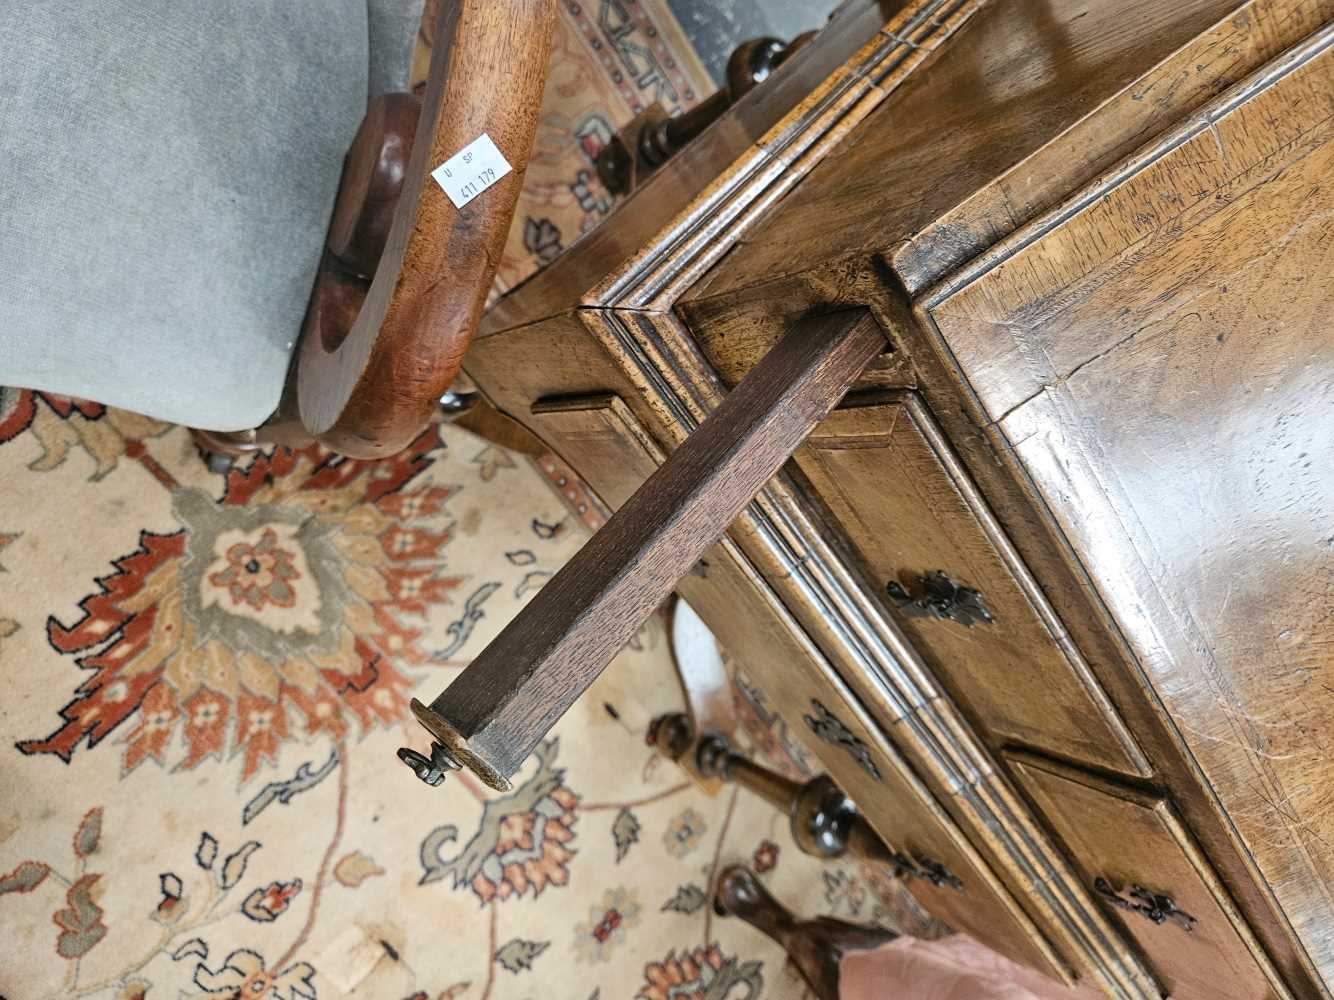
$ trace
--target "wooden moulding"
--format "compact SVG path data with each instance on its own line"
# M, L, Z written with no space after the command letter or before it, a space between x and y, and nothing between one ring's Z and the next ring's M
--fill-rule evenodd
M1212 158L1221 114L1298 60L1310 58L1334 12L1330 0L1254 0L1228 6L1226 17L1189 38L1177 27L1168 57L1154 65L1130 65L1136 74L1061 132L991 181L974 181L966 201L945 201L917 221L911 243L885 221L894 204L916 213L921 204L903 194L909 164L921 169L917 148L869 121L856 138L868 190L875 186L877 197L858 200L845 242L819 245L794 238L795 233L827 234L803 225L803 219L837 215L839 162L828 162L673 307L688 327L684 333L731 382L743 374L750 361L736 346L744 337L747 354L760 354L774 340L788 311L824 304L868 305L896 335L897 354L915 366L915 380L902 383L917 388L1062 622L1144 753L1270 955L1298 995L1329 996L1312 959L1334 939L1322 930L1310 935L1311 953L1298 937L1289 913L1316 912L1302 904L1285 915L1274 892L1319 900L1322 880L1299 867L1323 853L1300 850L1271 832L1308 836L1309 823L1294 823L1290 790L1319 787L1293 782L1286 792L1253 779L1243 755L1246 739L1199 739L1175 727L1072 544L1084 519L1077 501L1069 526L1046 509L1025 465L1041 442L1036 428L994 425L956 364L954 338L942 338L931 317L941 300L1007 263L1011 255L1090 207L1122 197L1114 186L1149 165L1139 190L1156 192L1137 233L1170 228L1181 206L1165 196L1172 188L1215 196L1215 185L1183 181L1185 165ZM1291 135L1322 104L1301 99L1278 114L1250 112L1252 124L1249 141L1237 142L1222 125L1228 156L1270 155L1283 142L1260 135ZM1229 814L1209 788L1200 761L1234 756L1253 804ZM909 122L947 88L924 79L905 102L883 110L884 121ZM883 317L906 304L905 287L917 300L918 319L897 327ZM1008 316L998 311L974 343L1000 345ZM1119 252L1084 232L1063 245L1082 245L1089 254ZM1233 816L1266 828L1248 847ZM1151 167L1183 142L1205 151ZM1077 448L1056 438L1057 469ZM1263 877L1255 859L1269 855L1282 866ZM1271 299L1287 308L1300 298L1286 291ZM1137 592L1128 585L1110 588L1111 600ZM949 53L938 66L936 81L951 73ZM984 143L986 134L958 128L955 133ZM1016 104L1021 124L1041 117ZM654 317L655 334L667 327L675 316ZM1048 243L1042 267L1058 259ZM779 259L794 272L783 276L773 262ZM1120 220L1136 219L1132 210L1117 209ZM861 231L874 231L875 242L860 242ZM995 50L972 42L990 61ZM999 118L1001 109L983 108L986 117ZM1242 339L1229 334L1228 347L1235 350ZM1110 323L1102 331L1112 337L1121 329ZM1307 219L1318 216L1306 195ZM980 381L996 385L994 371ZM893 143L896 156L879 150ZM1154 297L1140 285L1143 302ZM1023 14L1018 3L1007 17ZM1259 218L1272 226L1273 212Z
M1315 685L1297 697L1281 681L1302 675L1302 653L1322 647L1312 603L1284 603L1328 564L1320 516L1304 506L1328 496L1280 463L1266 469L1263 494L1250 492L1251 461L1289 448L1232 431L1221 448L1218 427L1269 424L1319 430L1327 414L1298 374L1320 364L1327 338L1318 274L1320 236L1305 229L1328 218L1320 183L1331 156L1327 93L1334 58L1334 6L1325 1L1289 11L1289 4L1252 4L1284 11L1283 29L1298 32L1320 17L1326 23L1257 67L1090 182L927 290L916 308L930 346L944 359L971 414L1047 513L1050 529L1105 611L1108 628L1124 642L1136 695L1180 748L1182 763L1164 766L1163 781L1290 985L1326 996L1334 959L1320 753L1306 737L1326 720L1329 698ZM1106 435L1085 432L1114 423L1120 441L1134 441L1134 459L1174 488L1150 493L1126 480L1127 460ZM1197 563L1162 541L1182 534L1181 495L1187 495L1192 541L1220 556L1197 578L1186 575ZM1179 489L1181 469L1155 455L1215 455L1199 493ZM1208 353L1152 336L1174 322L1184 334L1206 316ZM1148 395L1120 391L1144 370L1171 372ZM1020 269L1038 259L1057 278L1023 287ZM1021 378L1000 357L1054 358ZM1146 274L1191 296L1187 311L1140 276ZM1061 322L1036 307L1010 332L1005 325L1035 302L1060 303ZM1238 403L1237 385L1263 385L1264 404ZM1177 434L1167 452L1150 432L1155 425ZM1288 522L1268 522L1275 509L1305 511ZM1280 632L1304 637L1289 649L1271 638ZM1154 348L1137 356L1124 330ZM1164 301L1168 304L1151 324L1142 313ZM1190 578L1190 587L1175 590L1160 583ZM1254 29L1273 48L1284 38ZM1133 246L1134 266L1117 262ZM1314 541L1298 540L1307 525Z
M413 704L420 721L491 785L503 788L555 722L559 719L817 424L834 407L867 363L884 347L884 333L867 312L861 311L811 318L787 335L698 429L428 708Z
M913 857L941 862L962 879L966 890L942 889L916 878L909 885L931 912L956 929L979 936L1006 956L1068 983L1074 983L1068 959L1061 957L997 876L994 864L982 856L891 742L883 716L873 718L732 540L725 535L678 585L678 592L704 616L718 641L752 678L763 678L763 691L773 699L770 706L794 727L779 739L815 731L804 717L823 715L816 703L838 719L838 725L818 730L827 735L851 734L852 740L832 745L822 761L843 790L864 805L866 818L886 843ZM531 406L539 430L567 446L566 456L613 507L618 508L665 458L645 427L614 395L554 396ZM750 508L735 525L751 519ZM710 717L696 707L696 720Z
M769 483L728 532L779 598L831 657L832 666L882 726L889 722L913 769L921 769L953 818L962 822L997 872L1062 951L1096 977L1113 996L1159 997L1157 984L1101 911L948 699L942 696L925 665L840 553L823 538L799 494L781 476ZM585 294L577 316L619 366L670 442L684 439L724 396L724 386L676 309L682 297L877 106L948 48L951 39L983 5L923 1L892 12L874 38L812 89L812 98L771 126L629 259L622 258L599 284ZM876 311L886 330L914 322L900 303L893 314ZM538 318L520 309L542 304L517 302L494 322ZM1035 946L1046 945L1035 930Z

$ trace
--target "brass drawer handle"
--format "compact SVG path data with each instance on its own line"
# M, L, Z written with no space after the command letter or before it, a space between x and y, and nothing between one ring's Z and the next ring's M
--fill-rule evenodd
M978 590L959 584L942 571L938 570L917 577L915 588L921 596L914 597L896 580L890 580L886 586L887 594L903 614L910 618L930 618L955 621L969 628L980 622L988 624L994 622L994 617L986 605L982 595Z
M1094 890L1107 902L1118 909L1138 914L1156 924L1161 925L1170 921L1188 932L1195 930L1197 919L1177 908L1171 897L1150 891L1137 884L1131 886L1128 892L1128 898L1118 893L1106 878L1099 876L1094 880Z
M896 877L907 879L920 879L938 887L945 887L961 892L964 887L962 880L955 875L941 863L928 858L916 859L902 852L894 852L891 859L895 866Z

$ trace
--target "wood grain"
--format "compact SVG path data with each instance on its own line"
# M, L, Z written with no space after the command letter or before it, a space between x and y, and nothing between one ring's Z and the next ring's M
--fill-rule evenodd
M902 382L921 391L1055 609L1165 784L1179 796L1179 806L1289 982L1303 995L1328 995L1312 981L1314 969L1226 809L1221 807L1161 701L1145 688L1135 657L1089 583L1087 569L1046 517L1047 498L1034 489L1005 436L987 427L993 415L975 405L973 385L954 376L950 346L888 321L909 294L928 289L933 280L954 287L995 263L985 257L955 277L950 271L1049 208L1051 217L1070 211L1068 198L1144 143L1184 122L1196 124L1201 106L1334 17L1334 4L1301 0L1258 0L1217 9L1222 16L1203 30L1177 21L1169 30L1178 49L1129 78L1121 76L1166 36L1145 37L1141 50L1127 34L1084 30L1097 24L1082 4L1049 4L1046 13L1069 23L1079 58L1047 65L1071 76L1066 89L1021 84L1037 63L1002 55L1015 40L1005 34L1041 31L1036 4L993 5L986 23L973 21L934 70L894 97L832 157L745 236L740 245L676 303L674 312L685 318L691 339L731 381L777 338L785 311L822 304L867 304L894 330L897 355L909 362ZM986 66L990 90L1014 87L1010 99L989 111L1014 122L987 122L974 133L951 135L939 116L970 115L978 108L956 103L941 79L967 75L951 66L956 55ZM984 143L989 134L1009 129L1040 144L991 176L969 180L966 171L997 150L981 149L963 163L917 155L917 144ZM938 201L902 230L894 220L927 204L917 199L896 200L915 184ZM1198 17L1199 10L1145 4L1144 18ZM1070 441L1049 441L1053 462L1078 465L1078 450ZM1083 87L1088 72L1112 90L1064 104ZM1127 283L1118 287L1124 301L1107 307L1119 310L1142 292ZM1147 184L1138 192L1150 218L1160 216ZM1104 239L1094 226L1079 233L1091 250ZM1050 489L1070 505L1071 484L1056 481ZM838 622L812 631L837 642ZM1070 114L1047 139L1058 105ZM836 172L860 187L843 189L829 180ZM911 142L890 133L896 125L915 130ZM1118 418L1110 406L1097 418L1108 427ZM1129 604L1135 581L1122 580L1119 586ZM987 333L1004 341L1004 319ZM1036 274L1046 262L1037 252L1030 257ZM1064 519L1078 525L1081 516L1069 507ZM1100 499L1101 484L1090 484L1089 497ZM986 32L988 43L979 47L974 32ZM1127 25L1144 26L1137 9ZM826 224L837 214L840 232ZM1040 434L1025 447L1043 446Z
M1092 4L1018 0L989 6L951 46L950 59L877 110L846 153L816 169L789 207L748 238L748 253L735 255L693 294L717 295L851 254L881 252L910 292L918 293L1118 161L1331 17L1329 0L1199 0L1172 4L1114 0Z
M865 364L884 346L884 334L866 312L815 318L796 328L674 454L431 705L431 711L456 732L466 747L467 761L481 761L486 777L511 777L550 729L747 503L840 398Z
M883 789L841 748L814 747L889 842L947 836L964 881L988 886L971 910L946 893L926 898L935 912L1012 953L1018 924L982 915L986 899L1018 900L1035 943L1046 940L1114 996L1158 996L1156 983L1065 856L1079 860L987 751L1017 739L1106 770L1116 749L1100 735L1079 745L1065 682L1087 669L1141 748L1153 786L1171 791L1180 820L1237 909L1296 996L1329 996L1311 962L1330 926L1321 852L1324 793L1317 764L1323 716L1284 707L1282 731L1268 732L1270 706L1317 683L1320 640L1282 659L1278 620L1298 623L1284 642L1316 634L1323 564L1295 579L1264 561L1202 595L1192 589L1223 552L1255 552L1219 533L1234 509L1261 518L1258 498L1240 504L1212 485L1198 514L1177 501L1140 533L1125 481L1155 500L1164 493L1117 427L1123 421L1173 468L1187 464L1200 408L1214 427L1231 427L1218 401L1269 375L1276 358L1258 346L1303 331L1314 379L1305 409L1275 388L1271 401L1302 416L1290 434L1321 434L1318 334L1325 322L1325 198L1301 152L1323 128L1326 95L1311 86L1263 101L1265 65L1334 16L1332 0L1018 1L975 9L913 2L846 50L845 62L756 132L748 115L765 103L762 87L681 154L668 182L563 257L543 285L522 289L495 317L478 365L520 418L540 395L609 392L670 451L802 314L837 306L868 306L895 342L858 388L913 388L927 404L953 452L1014 551L1001 559L1043 626L1026 634L1044 673L1068 661L1047 728L1031 710L1045 691L1003 692L991 707L967 674L1000 681L979 632L950 643L896 626L871 567L895 548L882 540L903 524L919 525L921 554L937 541L992 574L954 517L934 518L891 467L844 454L822 489L797 472L771 481L709 555L716 568L680 585L731 653L773 684L773 701L801 717L804 697L824 700L868 748L893 790ZM1182 368L1191 354L1153 324L1202 290L1223 266L1254 307L1226 333L1229 368ZM1238 696L1209 673L1218 635L1235 663L1262 640L1271 647ZM995 302L961 296L948 341L932 327L931 309L996 269ZM1202 483L1226 472L1269 497L1259 453L1249 474L1206 451ZM1190 235L1199 191L1218 200L1214 247ZM1226 608L1228 595L1263 627L1253 642L1208 601ZM635 477L584 438L592 469L621 484ZM1330 516L1306 491L1288 493L1314 533ZM1251 177L1290 205L1284 212L1242 195ZM1118 194L1116 179L1141 170L1146 158L1171 164ZM952 352L956 332L970 357L997 361L961 375ZM1217 102L1252 106L1244 128L1226 128ZM1277 573L1272 618L1255 609L1268 572ZM1067 403L1108 373L1096 408ZM1164 158L1183 129L1200 138L1180 157ZM1209 537L1212 549L1185 547L1169 531ZM924 35L931 18L957 18L950 29ZM1037 239L1021 266L1004 264ZM919 479L932 463L907 462ZM1208 153L1216 129L1226 148Z
M853 104L873 91L863 66L886 40L879 32L887 26L900 24L904 7L921 6L898 0L847 0L811 42L738 103L720 122L674 157L578 244L579 252L565 254L490 310L479 331L479 337L536 322L586 303L607 300L598 290L614 286L645 262L659 258L666 244L677 243L693 222L710 214L720 194L764 187L773 177L774 151L782 151L795 137L810 142L821 130L805 131L805 126L845 118L847 102ZM720 256L727 248L722 242L713 249Z
M1190 932L1173 923L1155 924L1143 916L1113 908L1115 915L1148 956L1169 995L1176 1000L1289 1000L1292 996L1238 912L1218 878L1167 801L1039 758L1015 754L1011 759L1026 790L1038 800L1049 820L1077 858L1088 885L1101 876L1124 895L1135 884L1168 896L1196 922Z
M979 5L971 3L912 2L877 22L867 4L852 4L844 9L855 16L836 22L807 51L825 56L820 40L841 33L849 54L842 66L827 64L804 97L769 125L750 147L727 147L732 132L724 121L673 162L702 187L672 216L653 216L659 201L648 199L647 214L631 214L628 226L644 219L660 221L626 256L606 254L630 230L610 226L563 259L589 268L588 272L547 273L551 282L517 293L540 321L478 344L487 358L487 376L478 381L503 387L514 413L524 412L523 383L562 389L549 369L557 364L569 369L567 386L587 392L613 388L659 441L679 441L722 395L715 375L700 356L671 307L773 205L856 129L876 103L885 100L943 52ZM916 844L948 829L954 854L941 859L971 885L985 886L980 898L961 899L951 891L930 894L932 908L956 926L967 927L1004 952L1057 976L1066 976L1069 961L1110 988L1145 997L1154 989L1133 958L1112 936L1023 806L991 768L950 705L922 679L923 668L878 607L858 593L838 550L813 534L798 540L788 534L824 531L824 527L800 520L800 502L789 493L775 503L753 505L733 529L770 578L758 584L757 605L721 593L708 603L710 624L730 649L770 647L791 632L772 630L772 620L791 621L775 593L799 613L804 627L835 659L829 663L808 644L793 662L779 691L786 698L802 690L803 670L848 678L910 756L907 761L871 726L867 731L897 778L908 782L913 806L888 791L876 824L892 824ZM607 352L577 371L563 360L565 351L583 350L577 327L581 321ZM845 785L856 781L862 770L840 753L825 761ZM717 162L728 148L741 149L711 180L684 169ZM539 361L531 366L514 365L504 348L514 345ZM582 294L579 273L605 274L598 288ZM492 332L518 321L523 313L497 312ZM881 313L887 327L909 321L901 308ZM681 587L696 596L712 585L692 576ZM735 113L760 106L768 88L758 89ZM578 297L607 307L566 311ZM896 690L902 678L913 677L915 690ZM938 803L914 774L925 774ZM854 23L873 37L846 31ZM978 854L966 839L974 838L986 855Z
M334 344L319 336L303 336L297 367L297 399L302 421L323 443L344 454L371 459L399 451L427 426L437 401L452 381L480 316L508 231L534 138L555 14L554 0L460 0L441 5L429 78L415 144L381 265L348 335ZM484 133L489 135L515 170L459 210L427 174Z
M892 394L859 399L832 414L797 453L795 461L864 559L881 594L890 580L906 584L919 575L938 569L981 593L994 621L969 628L954 622L898 616L899 623L930 666L996 750L1011 742L1035 747L1096 766L1135 775L1149 775L1147 762L996 521L915 394Z
M914 879L908 887L930 912L952 928L968 932L1014 960L1062 981L1071 981L1064 962L956 824L840 678L836 670L729 538L725 537L704 553L703 570L685 575L676 588L705 619L730 658L761 684L766 709L778 713L777 739L793 753L822 760L828 772L861 806L863 815L884 842L913 856L941 862L965 882L962 893ZM610 405L604 396L541 404L541 429L560 442L565 460L589 472L591 485L615 507L662 459L661 451L628 408ZM835 752L813 735L804 720L816 701L828 707L868 750L882 777L877 781L848 754ZM560 431L572 424L578 431L567 439Z
M1135 652L1147 694L1162 703L1307 950L1326 978L1334 977L1334 875L1328 852L1334 791L1323 743L1334 701L1317 679L1334 646L1327 613L1334 560L1329 542L1334 485L1318 456L1332 435L1330 350L1332 204L1324 179L1334 165L1334 29L1327 28L1265 69L1056 215L1019 233L930 303L929 315L1002 435L1024 464Z
M347 272L368 282L373 279L385 249L400 201L422 110L421 100L409 93L388 93L373 99L349 150L326 242L330 255Z
M530 408L535 424L560 443L563 454L578 462L581 473L611 510L617 511L666 459L665 453L635 418L621 398L611 392L540 399Z

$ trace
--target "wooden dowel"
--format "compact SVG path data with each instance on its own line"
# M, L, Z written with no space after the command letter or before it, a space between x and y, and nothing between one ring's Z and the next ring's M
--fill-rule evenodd
M800 784L757 764L732 749L724 738L707 734L695 744L693 756L696 773L707 778L715 777L741 785L789 817L793 839L803 853L828 859L850 856L859 860L901 868L902 860L879 837L857 810L856 806L826 774ZM656 720L650 732L659 738L651 741L664 753L678 760L686 756L688 747L681 748L682 734L689 734L692 728L682 715L669 715Z
M726 763L724 773L726 780L735 782L759 797L785 815L791 815L797 807L803 786L775 772L754 763L742 755L731 753Z
M861 310L804 319L767 354L723 402L429 707L414 700L413 711L442 747L435 757L460 762L493 787L503 789L534 748L683 577L846 392L861 371L885 346L885 334L867 311ZM412 764L425 777L420 758Z

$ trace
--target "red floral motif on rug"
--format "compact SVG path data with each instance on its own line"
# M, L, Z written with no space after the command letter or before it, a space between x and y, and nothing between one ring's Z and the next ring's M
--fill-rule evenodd
M185 430L94 403L0 387L0 637L9 696L0 703L0 805L0 994L11 1000L152 1000L173 995L308 1000L351 995L419 1000L492 1000L522 996L758 999L804 996L777 947L739 921L716 919L708 900L720 866L753 858L776 895L851 919L901 919L906 894L897 882L866 892L867 875L801 856L778 815L753 796L705 793L643 743L650 718L681 707L660 623L652 623L566 717L502 795L461 774L428 791L394 761L398 745L425 740L405 708L410 695L432 698L606 518L597 500L554 455L534 465L452 428L422 436L406 454L375 463L344 461L315 448L252 456L226 478L207 472ZM497 284L510 288L574 242L612 209L593 162L612 132L650 102L683 109L713 89L662 0L562 1L535 150ZM737 683L742 745L795 778L816 764L754 683Z
M99 419L107 410L102 404L26 390L5 390L0 399L0 444L9 441L30 427L37 415L39 406L44 406L60 418L67 419L76 412L89 419Z
M419 884L425 885L448 878L454 888L471 888L482 904L522 897L530 890L535 898L549 886L567 885L579 799L565 784L565 770L555 766L559 740L547 740L534 753L538 765L536 773L512 792L486 801L477 832L457 854L447 860L440 857L441 848L457 839L458 831L452 823L435 828L423 841L418 852L424 868Z
M116 572L95 581L99 589L79 603L84 615L72 624L48 621L49 642L91 674L60 713L64 723L47 737L21 741L19 749L28 754L51 753L69 761L82 742L93 748L129 719L122 766L129 772L147 759L187 770L212 757L239 755L242 782L253 776L262 763L274 761L280 742L324 733L341 740L355 724L361 732L405 718L410 684L405 671L426 661L419 623L430 606L448 604L461 580L442 571L451 534L446 506L452 490L436 485L411 488L438 439L431 429L399 456L376 462L342 461L315 447L260 456L247 469L230 472L218 503L200 490L177 488L171 502L183 529L168 535L141 532L139 548L115 562ZM168 761L167 749L178 733L184 737L185 753Z

